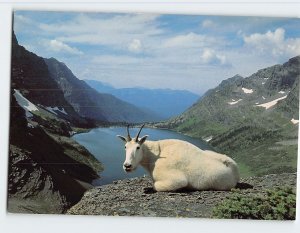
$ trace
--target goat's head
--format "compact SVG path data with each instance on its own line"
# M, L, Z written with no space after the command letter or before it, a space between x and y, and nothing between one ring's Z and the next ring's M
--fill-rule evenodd
M123 164L123 168L126 172L130 172L136 169L143 157L142 144L145 142L148 135L146 135L141 138L139 138L139 136L144 125L142 125L137 134L135 138L131 138L129 131L129 124L127 127L127 137L122 136L117 134L117 138L118 137L125 142L125 146L126 156L125 160Z

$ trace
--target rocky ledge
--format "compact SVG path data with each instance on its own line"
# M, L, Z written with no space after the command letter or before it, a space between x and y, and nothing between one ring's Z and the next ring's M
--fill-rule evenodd
M172 217L201 217L210 218L212 214L212 208L234 192L230 191L191 191L169 192L154 192L152 188L152 180L148 177L143 177L117 181L112 184L97 187L87 191L84 195L80 202L67 211L68 214L84 215L110 215L129 216ZM273 174L260 177L251 177L242 179L238 187L241 193L246 195L257 194L264 194L266 190L284 186L296 187L296 173L287 173L283 174Z

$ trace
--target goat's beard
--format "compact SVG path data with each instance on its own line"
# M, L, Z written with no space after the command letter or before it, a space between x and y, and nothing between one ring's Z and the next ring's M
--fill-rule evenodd
M124 171L127 173L131 173L133 170L134 169L126 169L125 167Z
M125 168L124 166L123 169L126 173L129 173L135 171L137 167Z

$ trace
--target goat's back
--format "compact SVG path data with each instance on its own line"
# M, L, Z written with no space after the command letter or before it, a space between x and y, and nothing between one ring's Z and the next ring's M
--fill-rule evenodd
M235 186L239 179L239 174L237 166L233 159L229 158L228 156L207 150L203 150L188 142L175 139L168 139L159 141L158 140L159 145L155 148L160 151L160 159L157 160L155 167L154 175L157 174L158 176L169 171L179 171L186 175L189 182L189 186L196 189L204 189L208 188L219 189L227 189L228 186Z

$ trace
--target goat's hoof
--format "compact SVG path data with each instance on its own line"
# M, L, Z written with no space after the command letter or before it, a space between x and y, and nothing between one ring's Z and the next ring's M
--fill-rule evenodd
M149 194L156 193L156 192L153 188L147 187L145 188L144 189L144 193Z

